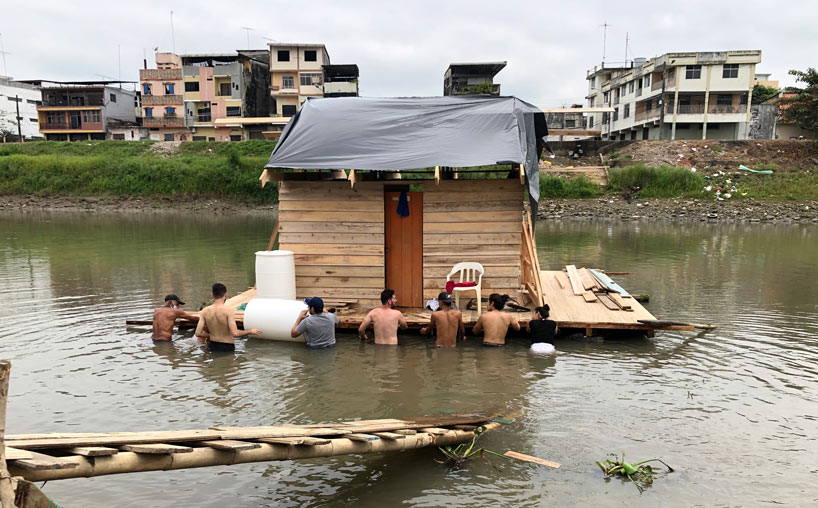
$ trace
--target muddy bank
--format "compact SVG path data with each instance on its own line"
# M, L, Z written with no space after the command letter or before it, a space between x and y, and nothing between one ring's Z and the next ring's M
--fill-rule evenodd
M611 220L682 221L736 222L809 223L818 223L818 201L784 202L759 201L747 199L728 201L719 201L684 199L634 199L628 202L620 198L602 198L598 199L581 199L541 200L538 217L547 220L567 219L572 220L592 220L607 219Z
M277 204L259 204L227 199L212 199L159 196L92 196L88 197L66 196L12 196L0 196L0 213L9 212L80 212L114 214L183 214L200 215L204 214L223 215L268 215L277 213Z

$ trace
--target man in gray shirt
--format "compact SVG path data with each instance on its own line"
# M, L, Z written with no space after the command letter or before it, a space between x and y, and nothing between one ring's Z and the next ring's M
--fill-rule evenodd
M339 322L339 318L333 314L328 312L324 312L324 304L322 299L318 297L304 299L304 303L309 307L300 313L291 331L291 337L296 338L303 333L306 338L307 347L312 348L325 348L335 346L335 327Z

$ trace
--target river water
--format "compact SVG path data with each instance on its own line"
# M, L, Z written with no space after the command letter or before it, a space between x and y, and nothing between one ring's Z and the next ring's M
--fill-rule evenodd
M9 433L163 430L232 425L329 422L340 419L398 417L497 408L520 413L515 422L482 438L484 447L496 451L514 450L563 463L557 470L520 462L474 460L467 469L453 470L435 461L441 456L434 450L137 474L49 482L44 490L63 506L179 507L356 505L361 506L586 506L590 505L705 506L814 505L818 503L818 283L818 230L815 226L554 222L538 225L539 254L543 268L557 268L569 263L635 273L617 278L629 291L650 294L649 308L657 317L717 323L719 329L704 333L667 332L650 339L604 341L561 340L556 357L534 357L520 341L504 349L483 349L473 340L454 350L438 351L416 336L402 337L398 349L376 348L345 335L333 351L312 351L295 344L240 339L237 355L212 356L182 333L173 344L153 345L146 327L125 327L125 319L147 319L166 293L176 292L194 309L205 299L211 282L222 281L233 295L253 284L254 251L265 248L273 220L234 217L59 215L0 216L0 355L13 361L7 428ZM677 472L660 476L642 495L629 483L605 480L594 462L624 451L629 459L664 458Z

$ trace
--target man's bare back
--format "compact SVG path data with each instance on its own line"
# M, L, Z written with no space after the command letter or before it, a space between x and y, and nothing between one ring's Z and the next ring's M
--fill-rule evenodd
M213 304L202 310L200 318L200 323L204 322L202 328L207 327L207 333L201 333L197 327L197 336L207 335L209 340L214 342L231 343L235 342L234 338L238 333L235 321L235 312L233 308L225 305Z
M388 345L398 345L397 331L399 326L402 330L408 326L402 313L396 310L382 307L371 310L366 316L359 329L359 335L366 339L365 331L371 324L374 331L375 344Z
M504 345L509 326L519 332L520 326L516 317L511 314L490 308L490 310L480 316L473 329L475 334L484 332L483 344L491 344Z
M175 324L176 319L190 319L195 317L179 309L171 307L164 306L156 309L153 316L152 333L152 340L157 341L171 341L173 328Z
M428 335L432 329L436 329L436 347L455 347L458 339L465 338L465 331L461 311L449 308L436 311L432 313L429 327L420 331Z

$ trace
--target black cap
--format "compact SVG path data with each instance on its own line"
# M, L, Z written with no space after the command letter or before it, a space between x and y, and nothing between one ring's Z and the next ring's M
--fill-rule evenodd
M451 305L452 301L451 295L447 292L442 292L438 294L437 298L438 300L442 301L448 305Z
M181 301L181 300L177 295L173 294L169 294L165 296L164 300L165 302L170 301L177 301L179 305L185 305L185 302Z

